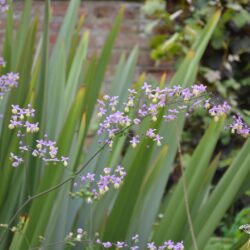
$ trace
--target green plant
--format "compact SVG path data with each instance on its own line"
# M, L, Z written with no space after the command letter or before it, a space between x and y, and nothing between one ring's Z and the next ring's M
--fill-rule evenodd
M222 9L222 15L209 44L201 61L198 78L203 82L207 82L210 89L215 90L222 96L228 99L231 105L236 109L243 114L248 115L248 102L245 96L247 91L249 74L248 75L249 64L247 59L249 55L249 33L247 32L250 22L249 5L249 1L237 1L237 3L230 0L216 3L213 1L197 1L193 3L185 3L178 1L174 4L169 3L159 0L148 0L143 7L143 12L154 19L146 27L146 32L150 32L154 31L151 41L151 57L157 62L164 60L173 59L177 60L187 53L189 47L195 40L200 31L205 25L204 20L210 15L212 10L216 4Z
M0 182L0 220L1 238L0 249L36 249L41 246L56 249L77 247L92 250L94 240L98 237L105 241L131 241L131 237L138 233L140 237L139 246L143 249L150 238L160 244L166 239L183 240L187 249L195 248L195 242L202 250L227 209L238 195L246 189L249 172L249 139L212 193L208 191L220 156L211 160L224 120L211 123L191 158L186 169L182 168L182 177L168 195L164 195L166 183L173 168L173 163L177 153L181 154L180 139L185 119L183 114L171 123L165 123L161 115L153 125L147 119L142 125L142 130L152 126L165 136L162 142L165 146L159 147L151 143L147 149L147 140L135 147L127 145L126 136L118 136L114 139L112 152L106 149L106 143L100 148L98 141L105 138L95 134L96 122L92 121L97 100L111 53L113 44L118 33L124 9L119 13L100 55L87 60L88 31L80 35L81 22L75 30L77 13L80 0L71 1L58 39L50 56L48 50L50 2L46 0L44 30L40 47L35 46L37 19L29 23L32 0L26 0L21 24L14 40L13 33L12 4L9 9L4 54L7 62L5 72L15 71L20 73L19 87L11 92L3 106L4 118L1 125L0 150L1 169ZM9 153L18 151L18 139L9 127L9 120L16 112L11 105L27 106L29 102L36 108L36 119L39 123L40 131L27 139L28 146L37 147L37 140L47 133L48 137L57 140L59 156L70 156L69 164L63 160L64 166L45 165L37 158L27 154L24 166L13 169ZM82 192L73 192L74 180L81 174L85 176L89 171L100 175L106 166L113 169L121 162L128 174L119 191L111 190L99 201L90 205L86 201L86 197L90 196L88 187ZM211 17L171 81L171 87L182 82L182 87L191 87L195 81L199 62L220 17L219 9ZM128 97L127 89L133 84L133 76L139 50L135 47L127 59L122 55L111 86L111 95L119 96L121 105ZM143 74L134 85L138 92L144 80ZM88 135L92 135L91 146L86 146ZM159 211L164 215L154 226ZM72 200L72 195L81 196ZM164 86L164 78L160 85ZM81 228L88 231L87 235ZM123 130L117 133L123 135ZM200 187L200 193L195 192Z
M249 25L250 21L249 8L249 1L198 1L192 2L174 1L176 2L166 1L150 0L145 2L143 8L143 12L151 17L146 32L151 32L151 56L156 62L172 60L177 61L176 66L178 68L180 60L187 52L189 47L195 40L201 29L204 27L206 18L211 15L211 11L216 4L222 11L221 17L201 60L198 71L198 81L205 83L210 90L217 96L221 96L229 101L235 110L243 115L245 120L249 123L249 105L248 94L249 62L247 58L249 57L249 46L247 45L249 40ZM204 112L198 112L186 123L183 138L183 148L185 159L189 158L201 136L202 133L200 129L204 123L209 124L210 120ZM231 163L238 153L241 148L242 143L237 138L233 138L228 134L222 133L220 139L220 143L217 149L221 148L222 154L216 176L220 176ZM227 217L232 221L238 210L233 207L239 207L243 200L241 197L230 210L235 210L234 214L227 213ZM159 3L160 1L162 6L152 13L148 12L148 6ZM196 135L194 139L194 132Z

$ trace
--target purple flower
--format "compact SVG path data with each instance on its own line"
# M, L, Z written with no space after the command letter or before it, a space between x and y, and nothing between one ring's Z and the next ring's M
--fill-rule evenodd
M139 246L131 246L130 248L131 250L135 250L139 249Z
M104 248L111 248L112 247L112 243L110 242L103 242L102 244Z
M146 94L151 93L151 85L150 85L145 82L144 83L144 84L142 88L143 91L144 89Z
M42 159L45 163L57 163L62 162L64 166L67 166L68 164L69 157L62 156L60 160L57 156L58 151L58 147L54 146L56 145L56 142L48 139L46 134L44 137L44 139L40 139L36 140L37 144L36 145L36 149L33 150L32 154L34 157L38 157Z
M162 245L158 247L158 250L162 250L168 248L164 245Z
M155 104L150 104L149 108L147 109L149 110L152 117L152 120L155 121L157 120L158 108L159 107Z
M174 249L177 250L183 250L184 248L183 242L180 242L176 244Z
M110 96L108 95L104 95L103 98L105 101L109 100L110 98Z
M154 138L155 136L155 130L157 129L153 129L151 128L147 130L146 135L147 136L150 138Z
M110 168L104 168L103 171L104 174L98 177L93 173L88 173L84 176L81 177L81 185L83 186L83 190L87 190L87 192L85 192L85 196L87 203L92 203L94 199L95 200L98 199L107 192L110 188L112 186L115 188L119 188L121 185L126 174L124 168L119 165L118 165L116 169L112 171L112 169ZM76 195L82 197L80 192L76 192Z
M235 115L237 116L233 116L233 121L231 125L230 123L231 132L233 133L237 132L236 133L243 136L244 137L248 137L249 135L250 130L246 123L244 123L241 116L240 115L240 114Z
M175 245L173 241L169 240L167 241L166 242L165 240L164 245L166 245L169 249L174 248Z
M105 174L110 174L112 169L110 168L104 168L103 170Z
M83 229L82 228L78 228L77 230L77 234L82 234L83 233Z
M192 86L194 96L195 95L196 96L200 95L200 94L205 92L207 87L201 84L200 85L196 85Z
M148 112L148 108L146 104L141 105L143 106L138 110L138 115L141 117L143 117L147 116Z
M16 87L17 87L18 83L19 75L20 74L11 72L4 75L3 74L0 78L0 98L2 98L11 88ZM0 10L1 12L1 8L0 6Z
M214 106L210 109L209 110L210 115L213 116L215 121L218 121L219 117L223 117L227 115L231 109L230 104L229 106L227 102L225 102L221 105L222 104L215 106Z
M137 135L135 136L133 136L131 140L128 142L130 142L132 147L134 148L138 145L136 144L139 144L140 140L139 142L139 136Z
M176 96L180 95L181 89L182 89L180 85L176 85L177 86L173 86L172 90L170 90L170 94L171 93L174 95L178 95Z
M87 173L86 178L89 182L91 182L95 181L95 174L93 173Z
M138 242L139 240L139 235L137 234L133 236L132 239L134 242Z
M151 250L155 250L158 248L156 247L154 242L150 242L152 243L147 243L147 249Z
M134 90L136 89L128 89L129 94L134 95L136 95L138 93Z
M30 148L26 145L23 145L23 142L21 141L20 140L19 145L20 145L19 148L21 151L22 152L28 151L29 149Z
M141 121L140 119L136 118L133 120L133 122L135 125L139 125Z
M116 248L121 249L126 246L125 242L121 242L117 241L116 245L115 243L116 247Z
M101 117L105 115L107 111L105 108L101 107L100 106L99 111L97 115L99 117Z
M102 244L102 241L99 239L97 239L96 242L98 244Z
M24 127L26 127L26 131L29 133L30 132L31 133L38 132L39 131L38 122L36 123L31 123L28 121L26 121Z
M163 117L166 121L170 121L175 119L178 117L175 115L164 115Z
M110 106L112 111L115 111L116 109L116 107L118 103L118 98L120 97L116 96L112 96L114 97L110 97L109 102L109 106Z
M12 153L10 153L10 158L12 162L12 166L14 167L18 167L23 161L23 158L19 157L16 155Z
M153 140L154 141L157 143L157 146L161 146L161 140L164 138L162 137L158 134L156 134Z
M189 88L186 88L182 90L181 93L181 94L185 101L189 100L193 95L193 92L192 94Z
M68 166L69 157L67 157L61 156L61 161L65 167Z
M167 110L171 113L178 114L180 112L176 109L169 109Z

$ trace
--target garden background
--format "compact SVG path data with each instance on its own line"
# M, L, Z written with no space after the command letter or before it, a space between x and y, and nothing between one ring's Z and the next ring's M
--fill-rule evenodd
M4 61L1 61L1 86L0 157L0 249L104 249L195 249L247 249L250 229L249 185L250 171L249 111L250 101L249 87L250 21L250 2L246 0L238 1L172 1L150 0L145 2L117 1L26 1L8 1L8 10L5 9L5 1L1 1L0 36Z

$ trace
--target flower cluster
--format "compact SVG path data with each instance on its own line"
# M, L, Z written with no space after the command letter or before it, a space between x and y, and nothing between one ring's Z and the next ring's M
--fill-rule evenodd
M18 148L21 155L29 151L31 152L32 156L40 158L46 163L63 163L64 166L67 166L68 164L69 157L63 157L65 156L58 157L57 152L58 154L58 147L56 147L56 142L48 139L46 134L43 139L36 140L36 148L34 149L30 148L25 142L26 134L39 132L39 126L38 122L32 123L34 122L30 122L35 115L35 111L30 104L26 108L22 108L18 105L12 105L12 113L9 124L9 129L18 129L17 134L18 139L19 137L19 144ZM10 158L12 162L12 167L18 167L24 160L22 156L18 156L11 152L10 154Z
M89 243L92 247L96 246L100 246L105 249L109 249L110 248L118 250L118 249L139 250L140 248L138 242L139 244L139 236L137 233L135 236L131 237L130 243L123 241L112 242L108 241L103 241L99 238L99 234L97 233L96 232L95 238L92 242L87 239L88 233L81 228L78 228L74 234L74 232L70 232L65 239L65 243L75 247L77 243L85 242L89 242ZM184 247L183 242L179 242L175 243L173 241L169 240L165 241L162 245L158 246L157 246L155 242L148 242L145 249L152 250L164 250L162 249L171 250L184 250Z
M5 94L11 89L14 87L17 87L18 83L19 75L20 74L11 72L1 76L0 79L0 99L2 99ZM2 66L5 62L1 60L0 61L0 62Z
M7 1L5 0L0 0L0 13L6 12L8 9Z
M112 147L115 136L133 125L138 128L143 119L149 117L153 122L157 121L159 115L161 114L165 121L168 122L175 120L181 112L187 116L196 108L198 107L206 109L216 122L221 118L226 116L230 113L231 108L226 102L214 105L206 90L206 86L200 84L195 85L190 88L183 88L179 86L175 86L171 88L166 87L161 89L158 87L154 88L145 82L141 88L142 92L140 95L133 89L129 89L127 102L123 103L122 109L118 110L119 101L117 96L110 97L112 96L105 95L102 100L98 100L98 115L102 120L97 131L98 135L105 135L107 139L106 139L105 143ZM163 137L156 133L156 129L151 128L142 133L133 135L129 141L132 147L136 147L140 143L141 139L146 137L152 139L160 147ZM232 132L238 125L237 133L246 137L249 133L247 126L242 124L234 125Z
M73 187L78 189L78 191L70 193L71 197L78 197L85 198L87 202L87 203L91 203L95 200L98 199L106 193L110 188L112 186L116 189L120 187L123 182L125 175L126 177L126 172L123 167L122 168L119 164L116 169L112 171L112 169L110 168L104 168L103 170L103 174L97 177L94 173L88 173L80 178L80 182L75 182Z
M230 124L231 131L232 133L236 133L243 136L244 137L248 137L249 135L250 129L247 125L247 124L244 123L241 116L239 115L241 114L236 114L238 115L232 116L233 120L232 124Z
M220 117L225 117L230 112L231 108L225 101L222 105L216 105L214 106L210 109L209 110L210 115L215 118L213 119L216 121L218 121Z
M78 228L76 231L76 233L70 232L65 239L65 243L72 246L76 246L76 243L82 242L84 240L84 236L87 236L87 232L82 229L83 228Z
M27 133L31 133L38 132L39 130L38 123L33 123L29 122L30 117L34 117L35 110L31 108L31 107L30 103L27 108L20 108L19 105L12 105L12 114L9 125L9 129L20 128L25 128L25 129Z
M12 166L14 167L18 167L24 160L22 157L18 157L18 156L12 153L10 153L10 158L12 162Z
M104 117L103 121L101 122L97 133L100 135L106 134L108 138L107 142L111 148L114 140L113 139L118 132L132 125L139 125L145 117L151 117L151 121L157 121L157 117L161 109L168 105L168 108L163 116L163 118L167 121L173 120L177 118L177 114L184 110L186 111L188 107L187 105L177 105L183 101L192 103L192 106L198 106L198 101L194 102L192 98L196 99L200 97L205 93L206 89L205 85L195 85L191 88L182 88L179 86L175 86L172 88L165 88L161 89L158 87L154 88L145 82L142 88L143 96L139 96L135 89L128 89L129 94L127 102L124 103L122 111L117 110L118 100L117 96L112 97L105 95L102 100L98 100L99 107L98 112L98 117ZM160 146L162 137L155 133L153 129L146 132L146 136L152 139ZM130 142L133 148L140 142L140 136L137 135L131 138ZM136 117L133 119L128 117L133 109ZM175 100L176 108L171 108L171 104L170 100Z
M36 140L36 149L33 150L32 154L34 157L38 157L43 159L44 162L49 163L55 163L62 162L65 167L69 165L68 164L69 157L67 157L61 156L60 159L57 155L58 151L58 147L56 147L56 142L48 139L48 135L47 137L46 133L43 139Z
M138 245L139 240L139 236L138 234L134 236L131 239L132 244L129 244L123 241L118 241L114 243L107 241L108 242L103 242L99 239L96 240L96 243L100 245L104 248L110 248L115 247L115 249L125 249L136 250L140 249ZM161 250L166 249L179 250L183 250L184 248L183 242L179 242L175 244L173 241L169 240L170 241L165 241L162 245L158 246L153 242L151 242L147 243L147 248L145 249L152 250Z

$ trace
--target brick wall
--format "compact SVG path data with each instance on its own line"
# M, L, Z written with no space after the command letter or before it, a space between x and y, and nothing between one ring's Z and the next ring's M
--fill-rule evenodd
M113 1L83 1L78 15L86 15L84 29L88 29L90 32L90 47L89 51L90 55L95 51L100 51L108 34L111 29L114 19L123 4L126 8L120 34L116 42L111 61L110 74L111 75L117 63L122 52L124 51L128 53L136 45L138 45L140 49L139 56L139 62L137 68L137 74L145 71L158 78L164 72L171 72L173 67L171 64L166 64L155 67L154 63L149 56L149 38L143 32L145 25L148 21L140 11L141 3ZM68 1L51 1L53 17L51 23L50 41L53 45L56 39L68 6ZM23 1L17 1L14 5L15 27L18 27L21 14L23 7ZM33 6L33 16L39 14L40 20L43 15L44 1L34 1ZM5 23L1 17L0 30L0 36L1 38L4 31ZM42 26L40 23L39 29L41 32Z

